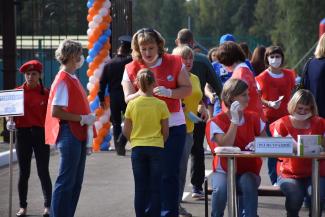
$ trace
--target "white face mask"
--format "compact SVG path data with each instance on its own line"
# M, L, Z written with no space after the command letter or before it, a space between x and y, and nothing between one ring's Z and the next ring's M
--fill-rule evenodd
M84 57L82 54L80 57L80 61L76 63L76 68L79 69L83 66L84 62Z
M306 115L302 115L295 113L292 115L293 119L301 121L306 120L312 116L312 114L310 113L304 114Z
M145 63L151 66L151 65L155 63L159 57L159 56L157 53L154 58L151 59L153 60L144 60Z
M272 59L269 55L268 59L269 65L273 67L274 68L279 68L282 62L282 58L278 58L274 57Z

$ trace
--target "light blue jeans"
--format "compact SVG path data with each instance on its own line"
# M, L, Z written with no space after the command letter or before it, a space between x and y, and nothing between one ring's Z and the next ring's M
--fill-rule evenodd
M255 174L250 172L248 172L237 176L236 181L237 186L237 190L241 192L241 194L239 197L239 210L240 216L245 217L257 217L258 195L258 187L261 181L261 178ZM224 211L226 206L227 198L227 174L218 171L213 173L212 178L212 185L213 189L212 196L212 208L211 217L221 217L224 215Z
M86 157L86 141L81 142L73 135L70 129L68 124L60 124L60 130L56 144L60 154L59 174L56 181L52 198L51 211L51 217L73 217L76 209L80 194L83 181L85 167Z
M193 133L187 133L186 136L185 144L182 155L180 163L179 182L179 203L181 202L185 186L186 181L186 177L187 171L188 161L191 151L193 144Z
M305 196L310 197L311 195L311 177L305 178L296 179L290 178L285 178L280 176L279 175L277 184L278 183L280 187L281 191L282 191L286 198L285 205L287 213L287 217L297 217L299 216L299 212L302 206L304 199ZM319 188L320 196L320 200L321 210L323 209L325 201L325 177L320 177L320 190Z

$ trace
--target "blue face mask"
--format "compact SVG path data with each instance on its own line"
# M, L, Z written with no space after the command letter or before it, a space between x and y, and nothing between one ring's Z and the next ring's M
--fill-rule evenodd
M192 112L188 112L187 115L187 117L191 122L196 123L201 122L199 121L203 122L203 120Z

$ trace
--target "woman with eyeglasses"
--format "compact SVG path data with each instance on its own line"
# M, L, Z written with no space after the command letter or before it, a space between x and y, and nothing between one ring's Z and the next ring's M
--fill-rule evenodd
M278 119L288 114L287 105L290 99L295 86L295 75L294 71L288 69L284 69L282 66L284 65L284 55L281 47L277 46L271 46L266 49L264 58L264 62L268 68L255 78L257 82L257 87L261 96L261 100L263 105L263 112L266 118L267 126L273 122ZM268 171L269 175L272 185L276 185L277 178L276 169L276 164L277 162L275 158L268 158ZM267 132L270 137L270 134L267 127Z
M155 183L161 186L161 216L171 217L178 216L179 174L179 169L180 161L185 143L186 133L185 117L182 108L180 99L181 99L191 94L192 87L190 82L188 73L180 57L167 54L164 47L165 41L157 30L145 28L136 32L133 37L131 45L133 61L126 65L122 81L123 89L126 103L140 96L140 92L136 82L136 77L139 70L143 68L148 68L154 72L156 83L154 90L154 96L162 100L166 103L170 114L169 121L169 136L164 145L163 155L162 176L161 183ZM146 211L150 214L150 204L146 204ZM135 157L132 152L132 158Z

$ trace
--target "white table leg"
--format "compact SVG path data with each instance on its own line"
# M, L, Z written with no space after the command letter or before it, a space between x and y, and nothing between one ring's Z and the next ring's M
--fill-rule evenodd
M312 216L315 217L319 217L320 215L320 201L319 184L320 186L319 179L319 160L314 158L312 161Z
M227 188L228 208L228 216L235 217L239 216L238 215L237 208L237 203L236 184L236 158L234 157L228 157L227 160L228 164L227 179Z

